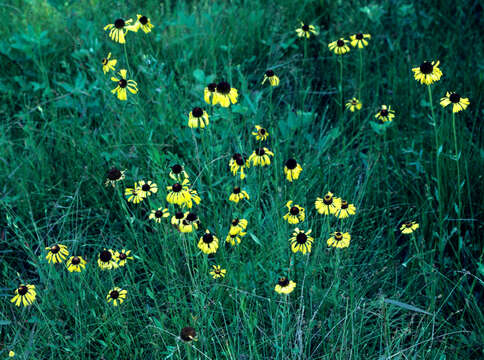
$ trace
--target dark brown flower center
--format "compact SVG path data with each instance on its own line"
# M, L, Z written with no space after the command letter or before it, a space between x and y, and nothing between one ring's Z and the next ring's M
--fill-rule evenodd
M342 240L343 236L342 233L338 232L336 232L335 235L335 240L339 241Z
M225 95L229 93L231 89L231 88L230 84L224 81L223 81L217 84L217 92L221 94L225 94Z
M178 174L182 172L183 169L181 165L177 164L175 164L171 169L174 174Z
M52 246L50 250L52 254L56 254L60 251L60 247L57 245L53 245L55 246Z
M120 298L119 297L119 292L116 290L112 290L110 293L110 297L115 300L116 299Z
M273 77L275 75L273 70L267 70L265 74L267 77Z
M197 118L203 117L202 116L203 114L203 110L199 107L195 107L192 111L192 115Z
M291 215L298 215L300 211L298 207L294 206L292 207L291 207L290 211Z
M122 19L118 19L114 22L114 26L118 29L122 29L125 25L125 21Z
M361 33L357 33L355 37L357 38L355 39L362 40L363 38L363 34Z
M331 205L333 201L333 197L329 195L325 195L323 201L326 205Z
M202 238L204 243L208 243L207 244L211 243L214 239L213 235L211 233L208 233L204 234Z
M191 327L185 327L181 330L180 337L180 338L184 341L188 342L196 338L196 330Z
M408 223L405 223L405 226L408 228L410 228L414 225L410 222L406 222Z
M424 74L428 74L432 73L433 69L433 65L430 62L426 61L420 65L420 71Z
M127 86L127 80L125 79L120 79L118 82L119 87L124 88Z
M278 282L278 285L282 286L280 287L285 287L289 285L289 280L285 277L281 277Z
M265 152L264 148L259 148L255 150L256 155L258 156L262 156L266 153Z
M215 83L211 83L207 85L208 90L211 92L215 92L217 87L217 84Z
M188 221L193 222L197 220L197 215L194 213L189 213L186 218Z
M104 250L100 253L100 260L103 262L108 262L112 259L112 255L110 251Z
M112 181L115 181L121 178L122 176L122 175L121 171L114 167L107 172L107 178Z
M148 18L146 16L142 16L139 18L139 22L143 25L146 25L148 22Z
M342 200L341 207L341 209L347 209L349 205L347 201L346 200Z
M297 243L302 244L306 243L307 239L307 235L303 233L298 233L296 237L296 239Z
M156 218L161 218L163 216L163 212L160 210L155 211L155 214L154 214ZM181 213L182 215L183 218L183 213Z
M264 128L261 128L259 131L259 132L261 135L265 135L266 131Z
M119 259L122 260L128 259L127 258L127 257L126 253L120 253L119 255Z
M387 117L389 113L387 109L381 109L380 114L380 116L385 117Z
M183 219L184 215L183 212L176 212L175 214L175 218L178 219Z
M456 94L458 93L453 93L449 96L449 100L453 103L459 103L460 99L461 99L460 95Z
M239 187L234 187L233 190L233 194L239 194L241 192L241 188Z
M175 183L172 187L172 191L175 192L180 192L182 188L182 185L178 183Z
M76 256L72 258L71 263L71 264L76 265L80 264L81 261L79 257Z
M103 58L105 59L102 59L102 64L105 65L108 63L108 59L107 58Z
M146 183L142 185L142 190L146 192L149 191L150 191L151 187L149 184Z
M345 43L344 41L340 39L340 40L337 41L337 45L338 47L342 47L346 44Z
M291 158L287 160L285 166L286 164L286 167L290 170L292 170L296 168L297 166L297 161L294 159Z
M24 296L28 291L28 287L24 285L23 285L18 288L18 293L20 296Z
M302 26L302 30L307 32L308 31L310 30L309 25L305 24Z

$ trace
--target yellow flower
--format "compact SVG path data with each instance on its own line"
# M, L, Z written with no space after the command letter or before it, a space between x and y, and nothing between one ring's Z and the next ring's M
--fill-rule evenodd
M184 214L184 217L180 224L178 228L180 232L185 233L190 233L198 229L198 228L200 221L195 213L189 212L188 212Z
M345 200L341 200L341 203L339 209L333 214L338 218L346 218L350 216L351 215L355 215L356 209L357 208L353 205L355 204L350 204Z
M135 94L138 92L137 83L133 80L127 80L127 69L122 69L118 72L121 78L111 77L111 81L117 82L117 87L110 91L114 94L117 94L117 98L120 100L125 101L127 100L127 90L133 94Z
M302 172L302 168L300 164L298 164L296 160L291 158L286 161L284 169L284 174L286 175L286 179L291 182L298 179L301 172Z
M136 182L135 182L133 188L126 188L125 191L125 196L127 197L127 201L130 202L134 202L132 203L137 204L143 201L145 197L145 193L144 193Z
M229 162L229 166L233 176L236 176L238 171L240 171L240 179L244 179L246 176L245 172L244 174L244 169L245 169L249 166L249 162L242 155L238 153L235 153Z
M238 93L237 89L231 87L230 83L223 81L217 84L216 91L213 95L212 105L219 104L223 107L229 107L231 103L233 104L237 103Z
M115 59L110 59L111 57L111 52L109 52L107 57L102 60L103 70L104 74L105 74L110 71L110 70L115 71L115 65L117 64L117 60Z
M449 105L449 104L453 104L452 110L454 114L455 113L466 109L470 103L469 99L461 97L460 95L454 92L447 92L445 97L441 98L440 103L442 107L445 107Z
M182 212L177 212L172 216L171 220L171 224L176 228L179 229L179 227L184 219L185 218L185 214Z
M305 220L305 210L302 206L296 205L292 206L293 202L292 200L286 203L286 207L287 207L289 211L288 212L283 218L290 224L296 224Z
M140 190L141 194L142 197L145 198L148 196L150 196L155 193L157 193L158 189L157 184L150 181L145 182L144 180L140 180L138 183L138 186Z
M8 353L9 357L14 357L15 356L15 352L13 351L9 351L9 355Z
M299 228L295 228L293 235L289 240L291 244L291 249L294 254L299 251L303 254L310 253L312 245L314 238L308 235L313 231L311 229L307 231L300 230Z
M345 38L341 38L338 40L334 41L329 44L328 43L329 50L333 52L338 55L341 55L346 53L350 51L350 47L346 44L350 41L343 39Z
M50 250L49 251L46 257L49 263L62 263L66 258L69 254L69 251L68 251L66 246L61 244L57 244L50 247L46 247L46 250Z
M236 218L232 220L229 233L232 234L237 234L243 231L247 228L248 222L246 219L240 219Z
M198 247L203 253L208 254L216 253L219 243L219 239L208 230L207 229L205 233L200 239L198 245Z
M344 233L338 232L334 232L331 237L327 240L327 244L328 246L332 246L338 248L345 248L349 246L351 238L350 234L348 232Z
M419 224L414 221L404 223L400 228L400 232L401 230L402 234L408 234L412 233L417 229L419 228Z
M339 198L335 198L333 197L333 193L329 192L323 197L325 198L320 198L318 197L315 202L315 207L318 212L319 213L325 215L334 214L338 211L341 206L341 199Z
M256 131L251 133L256 137L256 140L263 141L264 141L268 138L269 134L267 130L264 128L258 125L255 126L256 130Z
M286 278L288 277L281 277L275 287L275 291L280 294L288 294L292 292L295 288L297 284L293 281Z
M212 101L215 99L215 96L217 85L216 83L211 83L207 85L204 90L204 99L207 104L215 105L216 104Z
M311 34L318 35L318 34L314 26L312 25L308 25L301 22L301 28L296 29L297 36L301 38L301 37L310 38Z
M183 207L187 206L190 210L192 207L194 201L197 205L200 203L201 199L196 190L194 189L189 189L189 193L190 197L186 203L181 206Z
M241 240L241 238L245 236L248 233L241 231L238 232L233 234L230 233L230 231L226 238L226 242L228 242L233 246L240 244Z
M98 266L103 270L110 270L118 267L116 256L115 252L111 249L108 250L104 248L104 250L99 253L98 258Z
M191 128L204 128L209 125L209 117L206 111L202 109L199 107L195 107L189 114L188 126Z
M380 110L379 111L375 116L375 117L383 122L391 122L395 116L395 111L391 109L391 106L382 105Z
M356 110L360 110L362 107L362 103L355 97L350 100L348 100L346 104L346 108L353 112Z
M110 183L114 188L116 184L116 182L123 180L125 178L125 174L126 170L121 171L115 167L112 167L107 173L107 179L104 186L108 186Z
M151 212L149 216L149 219L151 219L158 223L161 223L161 219L164 218L171 216L167 208L164 208L160 207L156 210L151 210Z
M15 295L10 301L16 305L18 308L21 304L25 307L30 305L34 302L36 298L36 294L35 287L34 285L27 285L21 284L15 291Z
M354 47L362 48L368 45L368 43L367 39L371 39L371 35L370 34L366 34L358 33L350 36L351 44Z
M231 201L235 203L237 203L241 200L245 198L248 200L250 199L248 194L245 190L241 190L241 188L239 187L234 187L232 192L230 196L229 197L229 201Z
M183 181L184 179L188 179L189 177L183 166L178 164L176 164L171 167L170 175L169 173L170 178L171 178L176 181Z
M85 267L86 262L82 257L78 256L72 256L67 260L66 265L66 266L69 272L81 272Z
M262 83L263 84L268 80L271 86L275 87L279 85L280 81L278 77L275 74L273 70L267 70L264 75L264 77Z
M225 277L226 271L226 269L221 269L220 265L213 265L212 267L213 269L210 273L214 279L222 278Z
M115 288L111 289L106 297L108 303L112 303L114 306L118 306L119 304L123 303L127 296L127 290L124 290L118 287L113 287Z
M125 21L122 19L118 19L116 20L115 20L114 24L109 24L104 27L105 31L109 30L109 37L114 41L123 44L125 43L125 36L128 30L134 30L134 27L132 25L128 25L132 22L132 19Z
M420 66L412 69L414 73L414 78L422 84L429 85L435 82L439 81L442 75L442 71L438 67L440 63L439 61L434 61L430 62L425 60Z
M128 29L135 32L136 32L141 28L145 33L149 33L154 26L154 25L151 24L150 19L143 15L137 14L137 19L135 23L132 28Z
M121 252L115 252L114 257L116 260L118 265L121 267L125 266L127 262L127 260L132 260L134 259L133 256L130 256L131 252L131 250L128 250L122 249Z
M191 195L189 191L188 184L189 186L189 180L185 178L181 184L177 182L171 186L167 186L167 190L170 190L166 196L166 200L171 204L176 204L180 206L184 206L184 205L191 200Z
M249 164L251 161L253 166L261 166L261 167L272 164L269 156L274 156L274 153L272 152L268 149L264 147L262 148L258 148L249 156L248 160Z

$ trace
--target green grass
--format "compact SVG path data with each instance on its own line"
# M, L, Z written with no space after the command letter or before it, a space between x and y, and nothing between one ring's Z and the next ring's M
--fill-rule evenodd
M22 359L477 359L483 356L484 329L483 298L483 175L484 158L481 103L483 84L482 8L477 1L435 1L431 7L419 1L344 2L340 1L146 1L143 9L117 1L12 1L1 5L0 46L0 259L0 358L12 350ZM182 236L165 221L158 225L147 218L150 209L164 205L170 165L183 163L203 201L195 208L202 222L198 233ZM354 49L343 58L343 80L341 88L338 57L328 51L327 43L362 30L373 36L363 54L360 113L340 112L339 89L346 100L358 94L360 57ZM257 145L251 133L257 123L271 132L267 146L276 153L270 167L249 169L246 181L231 176L227 164L234 151L249 155ZM306 208L307 220L299 227L313 230L315 241L310 256L291 253L288 241L293 228L282 219L288 199ZM137 13L147 14L156 28L150 34L128 33L126 48L109 40L102 27L120 17L135 17ZM110 93L114 83L101 70L101 60L110 51L118 61L117 69L128 67L130 77L138 82L139 93L122 102ZM323 217L314 210L314 200L329 190L357 205L357 215L344 220ZM60 242L89 261L85 271L77 275L45 261L45 247ZM203 89L210 81L226 79L239 91L239 102L228 109L210 108L203 100ZM472 101L467 111L456 114L461 185L460 208L451 110L438 104L445 91L457 91ZM413 79L411 69L425 60L439 60L444 76L432 89L436 128L432 120L427 89ZM95 261L102 248L131 249L136 258L124 268L101 272ZM160 187L159 193L138 205L125 202L123 189L142 179L153 179ZM20 282L36 285L37 300L32 307L18 309L9 302ZM236 216L249 219L248 234L238 247L224 246L230 222ZM222 244L213 258L200 253L196 244L206 227L217 234ZM209 128L190 130L187 126L187 112L199 105L212 114ZM351 247L341 250L326 247L326 240L336 228L352 233ZM375 125L374 115L383 103L397 110L394 122L385 131ZM304 42L294 36L301 20L319 26L320 35L309 40L304 58ZM291 156L304 166L300 179L291 184L284 179L283 165ZM127 170L125 181L114 189L104 186L105 174L112 165ZM105 296L114 285L129 290L127 299L118 309L106 303ZM298 285L288 297L273 292L278 277L287 273ZM252 198L237 205L226 201L234 185L242 183ZM274 90L260 84L266 69L273 68L282 81ZM197 329L198 341L187 345L178 338L181 329L188 325ZM401 235L398 227L409 219L421 224L414 238ZM213 263L228 269L224 280L213 280L208 273ZM436 159L435 136L442 147Z

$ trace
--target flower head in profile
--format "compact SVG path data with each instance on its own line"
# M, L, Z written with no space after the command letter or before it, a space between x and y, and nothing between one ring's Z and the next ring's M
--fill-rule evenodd
M172 185L167 187L168 193L165 199L171 204L176 204L180 206L184 206L188 202L191 200L191 195L188 187L189 183L189 179L184 179L180 185L179 181Z
M350 204L345 200L341 200L341 203L339 208L334 214L337 218L341 218L340 219L349 217L351 215L355 215L356 211L356 206L355 208L354 204Z
M209 117L206 111L204 110L199 107L195 107L189 114L188 125L191 128L204 128L209 125Z
M264 128L259 125L255 125L256 131L252 132L252 135L256 137L256 140L261 141L265 141L269 136L269 132Z
M67 260L66 264L66 268L67 268L69 272L80 272L85 268L86 262L82 257L78 256L72 256Z
M441 98L440 103L442 107L446 107L451 104L452 104L452 109L453 113L459 112L466 109L469 106L470 102L468 98L464 98L462 97L458 94L454 92L447 92L445 97Z
M280 294L289 294L295 289L296 285L295 281L290 280L286 277L281 277L275 287L275 291Z
M133 202L131 203L137 204L143 201L145 197L145 193L141 190L140 186L135 182L133 187L131 188L126 188L125 190L125 194L124 194L128 202Z
M118 100L127 101L127 90L133 94L135 94L138 92L137 83L136 81L127 79L127 70L122 68L119 72L120 78L115 77L111 77L111 81L117 82L116 88L111 90L112 93L117 95Z
M341 38L328 44L329 50L333 52L338 55L342 55L349 52L350 50L349 46L347 45L349 41L343 38Z
M315 35L319 35L318 34L315 27L316 26L305 24L302 21L301 23L301 27L295 30L297 34L298 37L310 38L311 34Z
M138 186L140 190L141 194L142 197L145 198L152 195L153 194L157 193L158 189L157 184L149 180L147 181L142 180L138 181Z
M136 32L140 29L145 33L149 33L154 26L154 25L151 24L150 18L149 18L144 15L137 14L137 19L132 28L129 28L129 30Z
M56 244L45 249L49 251L48 252L46 258L47 259L49 263L61 263L66 259L69 254L69 252L66 246L61 244Z
M248 193L244 190L243 190L239 187L237 186L233 188L232 192L229 197L229 201L231 201L235 203L238 203L239 201L244 199L244 198L248 200L250 199Z
M274 87L278 86L280 82L279 78L275 74L273 70L267 70L264 75L264 77L262 83L263 84L267 81L269 81L270 85Z
M353 97L352 99L347 101L345 105L347 109L348 109L352 112L356 111L354 110L359 110L362 108L362 104L357 98Z
M24 307L32 305L36 298L36 294L35 287L34 285L27 285L21 284L15 291L15 295L10 301L16 305L18 307L22 304Z
M207 85L204 90L204 99L207 104L215 105L216 104L212 102L215 98L215 96L217 85L216 83L211 83Z
M290 224L298 224L299 222L303 222L305 219L305 209L302 207L298 205L293 205L293 201L291 200L286 203L286 207L288 208L288 212L283 218Z
M104 74L105 74L110 71L115 71L115 65L117 64L117 60L115 59L111 59L111 52L109 52L107 56L107 57L102 59L102 67Z
M231 221L230 231L228 232L231 234L235 234L239 233L243 231L247 228L248 222L246 219L242 219L236 218Z
M371 39L371 35L369 34L357 33L355 34L350 36L350 41L352 46L355 47L362 48L367 46L368 45L368 41L367 40Z
M244 156L238 153L235 153L232 157L229 162L230 171L231 171L233 176L236 176L239 171L240 173L240 179L245 179L246 175L244 171L249 165L249 164L248 160L244 158Z
M149 219L154 221L158 223L161 223L162 218L165 218L170 216L169 210L166 208L159 207L157 210L153 209L150 214L149 217Z
M442 71L438 67L440 63L439 61L434 61L430 62L425 60L420 66L412 69L414 74L414 78L422 84L426 85L430 85L435 82L439 81L442 75Z
M311 229L307 231L301 230L299 228L295 228L291 238L289 240L291 245L291 249L293 253L300 252L303 254L310 253L312 245L314 238L309 236L312 231Z
M130 24L132 23L132 19L126 20L119 18L112 24L109 24L104 27L104 31L109 31L109 37L114 41L123 44L127 41L125 41L125 36L129 29L130 30L134 30L134 28Z
M180 333L180 338L184 341L186 342L197 341L197 335L195 329L189 326L182 328L181 332Z
M391 122L395 116L395 111L391 109L391 106L383 105L382 104L381 108L375 116L377 119L383 122Z
M126 170L121 171L115 167L112 167L111 169L107 171L106 178L105 186L111 185L115 188L116 183L123 180L125 178L125 174Z
M414 221L410 221L401 225L400 230L402 234L408 234L412 233L417 229L419 228L419 224Z
M185 215L183 212L179 211L174 214L171 219L171 223L175 228L179 229L180 226L185 217Z
M179 164L176 164L171 167L171 170L169 174L170 178L176 181L182 182L184 180L189 178L189 177L183 166Z
M131 254L131 250L127 250L123 249L120 252L116 251L114 255L115 259L116 259L117 263L120 267L124 267L126 264L128 260L132 260L134 259L132 255Z
M208 230L207 229L205 233L200 239L198 245L198 247L203 253L208 254L216 253L217 250L219 245L219 241L217 237Z
M238 93L237 89L231 87L231 86L228 82L222 81L217 84L215 93L212 101L213 105L218 104L226 108L233 104L237 103Z
M225 277L226 271L226 269L223 269L219 266L221 265L213 265L211 270L210 273L214 279L222 278Z
M331 237L327 240L327 245L330 246L338 248L346 248L349 246L351 238L350 234L348 232L344 233L337 231L339 232L334 232Z
M178 227L179 231L183 233L190 233L198 229L198 227L200 223L200 221L196 213L190 212L185 212L184 217L180 223Z
M270 156L274 156L274 153L268 149L264 147L260 148L255 149L248 159L249 163L251 162L253 166L261 166L261 167L272 164L271 163Z
M108 303L112 303L114 305L112 306L117 306L123 303L127 296L127 290L124 290L118 287L114 287L114 288L110 290L106 297Z
M319 214L327 215L331 214L335 214L339 209L341 206L341 199L333 196L333 193L329 192L322 198L317 198L315 202L315 207Z
M104 250L100 252L98 256L98 266L103 270L110 270L116 268L118 268L118 265L116 256L115 252L111 249L107 250L108 249L102 249Z
M300 164L298 164L296 160L292 158L291 158L286 161L284 168L284 173L286 177L287 180L291 182L298 179L301 172L302 172L302 168Z

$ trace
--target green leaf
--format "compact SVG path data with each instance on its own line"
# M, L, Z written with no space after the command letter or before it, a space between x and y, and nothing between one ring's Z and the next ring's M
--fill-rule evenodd
M412 311L413 311L426 314L428 315L432 315L432 314L424 310L419 308L412 305L407 304L399 301L388 299L384 299L384 302L387 303Z
M197 81L201 83L205 83L206 77L204 71L200 69L196 69L193 71L193 75Z

